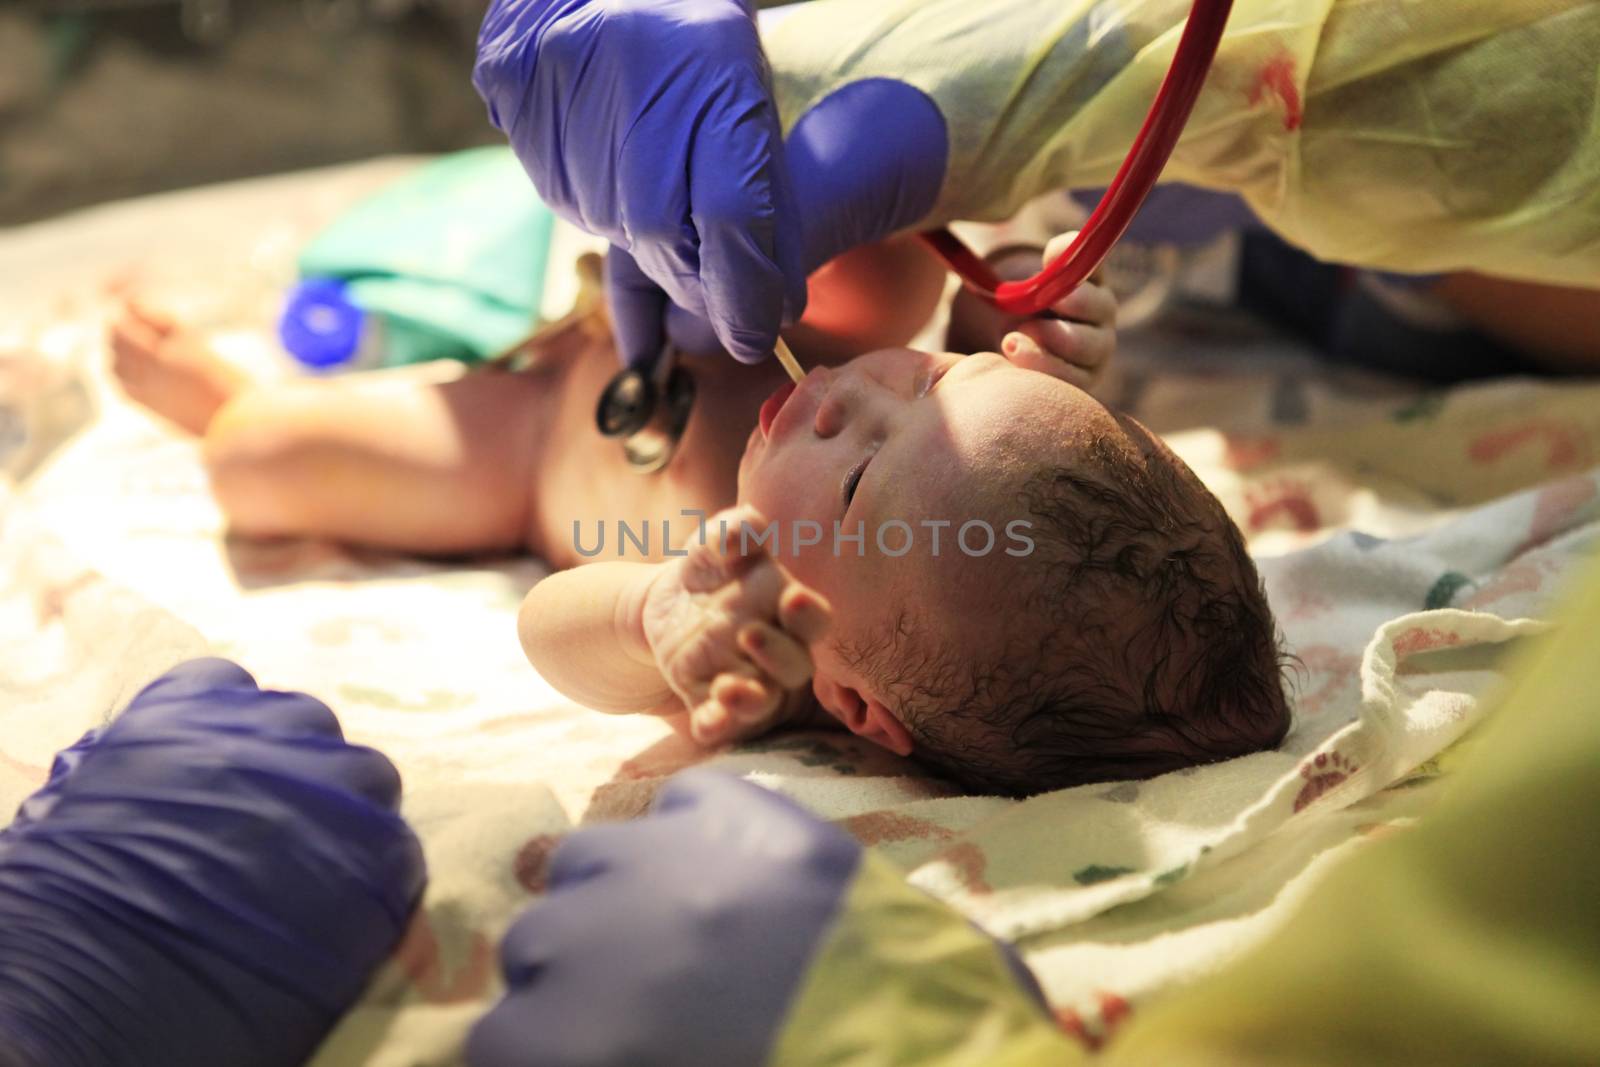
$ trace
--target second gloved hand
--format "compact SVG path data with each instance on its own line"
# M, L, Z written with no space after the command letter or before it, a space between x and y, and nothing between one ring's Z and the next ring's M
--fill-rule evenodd
M473 1031L466 1058L475 1067L747 1067L869 1063L891 1066L1071 1064L1071 1050L1041 1010L1038 986L1010 949L989 939L955 912L903 882L900 872L840 830L759 786L704 769L681 773L664 786L650 815L630 823L589 827L570 836L552 858L547 899L531 906L509 931L501 948L507 993Z
M511 928L501 949L508 993L472 1033L467 1060L475 1067L595 1067L651 1064L655 1067L751 1067L764 1062L812 953L838 909L861 859L857 842L768 790L713 772L692 770L664 786L651 816L635 823L590 828L567 839L552 859L548 899L531 907Z
M0 1048L25 1067L292 1067L309 1056L400 938L426 878L419 843L396 811L401 783L391 763L376 751L346 744L328 707L303 694L260 690L247 672L224 660L183 663L144 689L118 719L58 755L48 783L23 804L14 823L0 833Z

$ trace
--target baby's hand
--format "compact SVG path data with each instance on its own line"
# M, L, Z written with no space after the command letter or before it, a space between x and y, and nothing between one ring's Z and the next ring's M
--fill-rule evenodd
M974 294L963 290L955 299L951 312L950 347L956 351L999 351L1015 364L1047 373L1089 391L1102 381L1115 353L1117 301L1108 288L1087 280L1049 309L1058 318L1021 318L999 311ZM1036 253L1000 257L995 265L998 274L1010 281L1030 276L1041 267ZM1077 234L1070 231L1049 241L1041 260L1047 263L1065 251Z
M745 506L725 510L707 521L705 541L664 566L649 588L643 609L643 630L659 671L689 713L690 733L701 744L711 745L751 737L799 716L811 705L810 680L814 671L808 647L822 637L831 623L831 609L821 595L797 582L751 538L740 537L741 523L754 532L764 530L768 522L755 509ZM723 523L727 530L726 545L718 544Z

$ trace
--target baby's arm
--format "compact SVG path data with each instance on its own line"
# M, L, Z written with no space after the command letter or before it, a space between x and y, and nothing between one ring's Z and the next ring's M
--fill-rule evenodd
M768 524L750 508L739 508L713 517L707 531L728 530L726 538L711 534L682 556L660 564L596 563L561 572L539 583L524 600L518 628L529 661L563 694L597 710L616 713L688 714L690 734L704 745L762 734L778 724L808 720L815 708L810 686L813 669L809 647L826 633L832 617L822 597L794 580L756 543L739 535L744 526L759 531Z
M592 709L610 713L648 712L663 714L683 710L657 666L643 630L644 600L651 584L670 563L610 562L591 563L551 575L538 583L525 598L518 619L519 636L528 659L541 676L565 696Z

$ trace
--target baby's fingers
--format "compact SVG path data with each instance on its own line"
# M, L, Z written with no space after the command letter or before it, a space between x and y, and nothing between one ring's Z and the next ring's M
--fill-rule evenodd
M1025 323L1007 334L999 348L1012 363L1024 369L1050 375L1080 389L1088 389L1099 377L1100 365L1085 365L1095 358L1091 352L1085 352L1085 340L1074 335L1074 331L1093 330L1093 326L1081 326L1076 323L1048 322ZM1038 341L1038 334L1045 334L1048 347Z
M761 732L778 709L783 693L764 679L726 672L715 679L705 702L693 709L690 718L690 734L698 743L709 746L740 739Z
M1117 314L1117 301L1109 289L1091 282L1084 282L1050 307L1051 312L1060 318L1101 327L1109 328L1114 326Z
M718 513L705 523L703 542L698 541L689 548L684 563L683 588L692 593L709 592L728 584L749 571L767 558L764 545L756 539L766 530L767 522L759 511L749 506L741 506Z
M159 353L163 342L160 336L136 319L124 317L113 325L110 332L111 370L125 389L136 392L159 375Z
M787 634L763 622L754 622L741 629L737 637L739 647L753 663L785 689L792 690L804 686L812 677L813 667L807 648Z
M1108 327L1114 326L1117 312L1117 301L1109 289L1096 283L1094 275L1090 280L1083 282L1071 292L1051 306L1050 310L1057 315L1070 320ZM1078 235L1077 231L1071 231L1057 236L1047 243L1043 259L1047 264L1066 251Z
M769 678L727 673L716 678L711 688L712 698L729 711L737 736L747 736L761 730L752 728L764 727L777 712L784 692Z
M113 324L109 339L113 354L119 358L140 357L149 358L153 356L160 343L160 337L137 320L125 317Z
M803 646L808 646L823 638L831 626L832 618L831 606L827 600L814 590L797 583L791 583L780 596L778 607L778 619L782 628Z
M711 700L694 708L689 714L689 731L693 740L700 745L709 747L724 743L730 737L733 720L730 710L723 704L715 700Z
M1003 343L1003 348L1017 335L1032 341L1045 353L1076 367L1081 368L1093 375L1109 361L1115 349L1116 339L1115 331L1083 324L1054 320L1035 320L1020 325Z

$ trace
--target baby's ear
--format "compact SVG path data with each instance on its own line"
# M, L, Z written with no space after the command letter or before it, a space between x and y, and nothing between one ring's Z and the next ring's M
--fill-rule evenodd
M813 691L820 705L852 732L873 742L902 757L911 756L914 746L910 733L890 709L877 699L820 672L813 678Z

